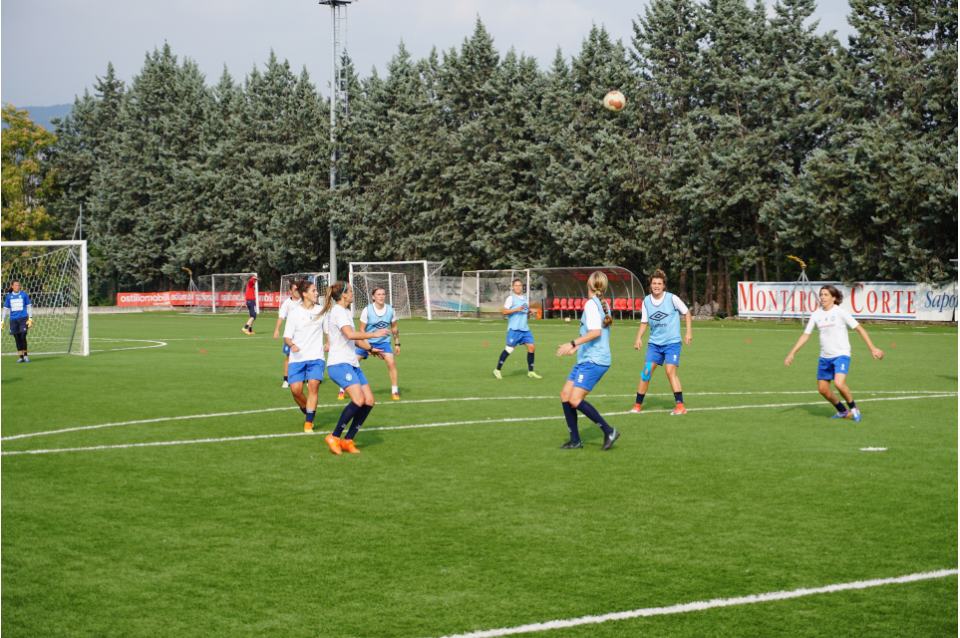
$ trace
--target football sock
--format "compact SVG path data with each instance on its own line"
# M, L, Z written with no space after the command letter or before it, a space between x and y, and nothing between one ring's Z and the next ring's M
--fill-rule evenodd
M599 426L605 435L609 435L613 432L613 428L606 422L596 409L591 404L584 400L585 401L581 401L577 409Z
M577 423L577 414L575 409L571 406L569 402L562 402L563 410L569 432L570 432L570 441L575 442L579 442L580 440Z
M350 401L343 410L340 416L336 426L333 431L334 437L339 437L342 433L347 423L352 420L361 407Z
M301 412L305 415L307 414L307 411L305 407L300 407Z
M835 407L838 413L841 413L846 411L846 409L843 404L842 402L835 403Z
M313 423L315 418L316 411L315 410L311 411L307 410L304 407L304 412L306 416L306 422L309 423Z
M399 390L398 386L394 385L395 386L391 386L391 390L392 394L399 394Z
M505 349L501 354L497 365L497 370L501 369L509 354Z
M345 439L354 439L363 423L374 407L369 405L360 406L360 407L356 415L353 420L353 423L347 433Z
M849 401L848 404L850 410L856 408L856 404L855 401Z
M288 376L286 375L283 376L283 381L286 382L288 382Z
M682 391L680 392L674 392L674 395L676 403L683 403L683 398Z
M645 396L645 394L637 393L636 396L636 403L641 404L643 403Z
M534 362L535 354L532 352L528 352L527 355L528 370L533 372L534 368Z

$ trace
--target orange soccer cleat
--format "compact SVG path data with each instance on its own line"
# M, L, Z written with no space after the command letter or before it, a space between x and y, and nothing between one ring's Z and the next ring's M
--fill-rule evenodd
M352 439L345 439L340 442L340 448L341 450L351 454L360 454L360 452Z
M683 403L677 403L675 408L670 414L671 416L682 415L687 414L687 411Z
M394 401L399 401L400 399L400 394L398 393L392 393L391 399Z
M310 433L314 432L313 423L309 422L305 422L303 428L305 433Z
M643 404L637 403L635 403L633 407L630 411L631 413L635 413L636 414L641 413L643 408Z
M345 394L344 390L341 389L338 393L337 398L338 401L341 401L345 399Z
M331 453L335 455L341 455L341 444L340 439L336 437L329 433L324 439Z

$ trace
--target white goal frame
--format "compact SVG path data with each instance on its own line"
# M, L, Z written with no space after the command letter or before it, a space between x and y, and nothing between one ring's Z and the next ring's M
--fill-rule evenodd
M429 320L434 319L431 300L431 272L435 275L439 273L443 262L433 262L425 260L404 260L402 261L363 262L350 262L348 282L353 286L355 275L371 272L383 273L387 272L406 275L408 279L408 294L410 298L411 316L424 316ZM413 295L409 295L410 286L413 282L409 280L412 274L415 280L422 278L421 282L423 294L422 300ZM397 270L396 266L406 266L407 272Z
M257 272L240 272L238 273L213 273L198 277L197 281L210 279L210 290L197 290L194 294L194 302L190 307L190 312L196 313L208 311L214 314L218 313L217 304L216 278L221 277L241 277L247 279L252 276L257 276L258 278L255 284L255 294L256 312L260 315L259 290L259 279ZM224 310L221 308L220 312L243 313L246 309L246 305L238 306L229 306L229 310ZM196 295L201 296L201 299L209 293L209 299L204 299L202 303L196 303Z
M38 241L0 241L0 249L8 247L41 247L74 246L79 247L80 259L81 298L80 303L80 334L81 340L79 356L89 356L90 352L89 339L89 306L88 271L87 240L40 240ZM39 311L42 307L35 307L34 310ZM26 290L27 294L31 294L31 290Z

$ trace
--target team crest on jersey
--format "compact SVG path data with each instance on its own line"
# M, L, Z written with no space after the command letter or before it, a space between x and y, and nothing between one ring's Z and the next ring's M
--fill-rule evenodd
M657 312L651 315L650 319L654 321L660 321L665 319L669 317L669 314L661 311L657 311Z

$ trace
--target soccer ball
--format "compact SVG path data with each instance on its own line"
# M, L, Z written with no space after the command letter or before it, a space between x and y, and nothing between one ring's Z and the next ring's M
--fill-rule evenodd
M616 90L611 90L603 97L603 104L606 109L613 111L621 111L626 105L626 99L620 91Z

